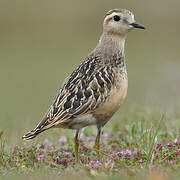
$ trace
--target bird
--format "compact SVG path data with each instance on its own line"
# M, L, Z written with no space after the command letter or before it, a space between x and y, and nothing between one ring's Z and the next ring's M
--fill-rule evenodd
M74 141L74 146L75 162L79 164L79 134L81 129L93 125L97 127L97 134L94 147L96 151L96 155L99 160L100 156L100 137L104 126L111 118L120 107L124 100L127 94L128 84L128 80L124 50L125 42L128 32L135 28L144 29L146 27L135 21L134 14L128 10L119 8L108 11L105 15L103 23L103 31L99 41L95 48L66 79L59 90L52 104L40 123L31 131L26 134L22 138L27 140L35 138L39 134L51 128L65 128L75 130Z

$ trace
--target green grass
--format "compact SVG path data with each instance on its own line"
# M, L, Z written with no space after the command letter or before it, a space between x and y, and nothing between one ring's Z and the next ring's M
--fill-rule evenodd
M179 133L180 127L179 116L176 112L172 115L162 115L155 112L146 111L141 108L141 112L134 111L129 114L131 115L122 117L122 123L115 122L110 124L110 128L105 128L101 140L101 159L97 160L93 147L95 135L92 127L88 128L84 130L80 139L80 166L75 165L72 140L72 134L66 132L67 135L62 137L58 140L55 138L51 141L43 138L37 141L29 142L22 142L16 145L9 146L4 133L0 140L0 173L2 178L15 178L19 179L27 177L30 179L47 179L52 177L55 179L67 179L73 176L80 179L114 179L132 179L155 178L160 178L165 179L169 177L176 179L180 173L179 169L180 163L180 140ZM133 121L128 121L133 118Z

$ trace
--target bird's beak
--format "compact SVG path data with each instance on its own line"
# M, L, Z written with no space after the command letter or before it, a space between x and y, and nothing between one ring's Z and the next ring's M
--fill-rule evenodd
M142 25L137 22L132 22L134 23L129 24L135 28L144 29L145 29L145 26Z

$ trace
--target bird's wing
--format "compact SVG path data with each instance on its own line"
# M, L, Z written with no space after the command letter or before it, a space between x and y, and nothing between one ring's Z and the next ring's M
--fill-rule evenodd
M98 57L93 56L89 56L86 60L82 62L78 68L71 74L67 80L63 85L56 97L53 103L49 109L47 113L43 119L36 128L43 131L45 130L59 125L63 123L67 123L77 117L87 113L87 114L91 112L98 107L98 105L104 101L108 95L113 83L114 75L112 71L111 67L105 66L102 64Z

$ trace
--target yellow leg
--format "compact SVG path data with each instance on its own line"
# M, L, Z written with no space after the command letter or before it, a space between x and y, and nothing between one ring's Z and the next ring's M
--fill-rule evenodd
M100 154L99 149L100 151L100 144L99 146L100 141L101 129L102 128L98 128L98 131L95 142L95 146L97 158L98 160L100 158Z
M78 151L79 147L78 136L79 131L76 131L74 139L74 148L75 156L75 160L76 164L79 164L79 160Z

